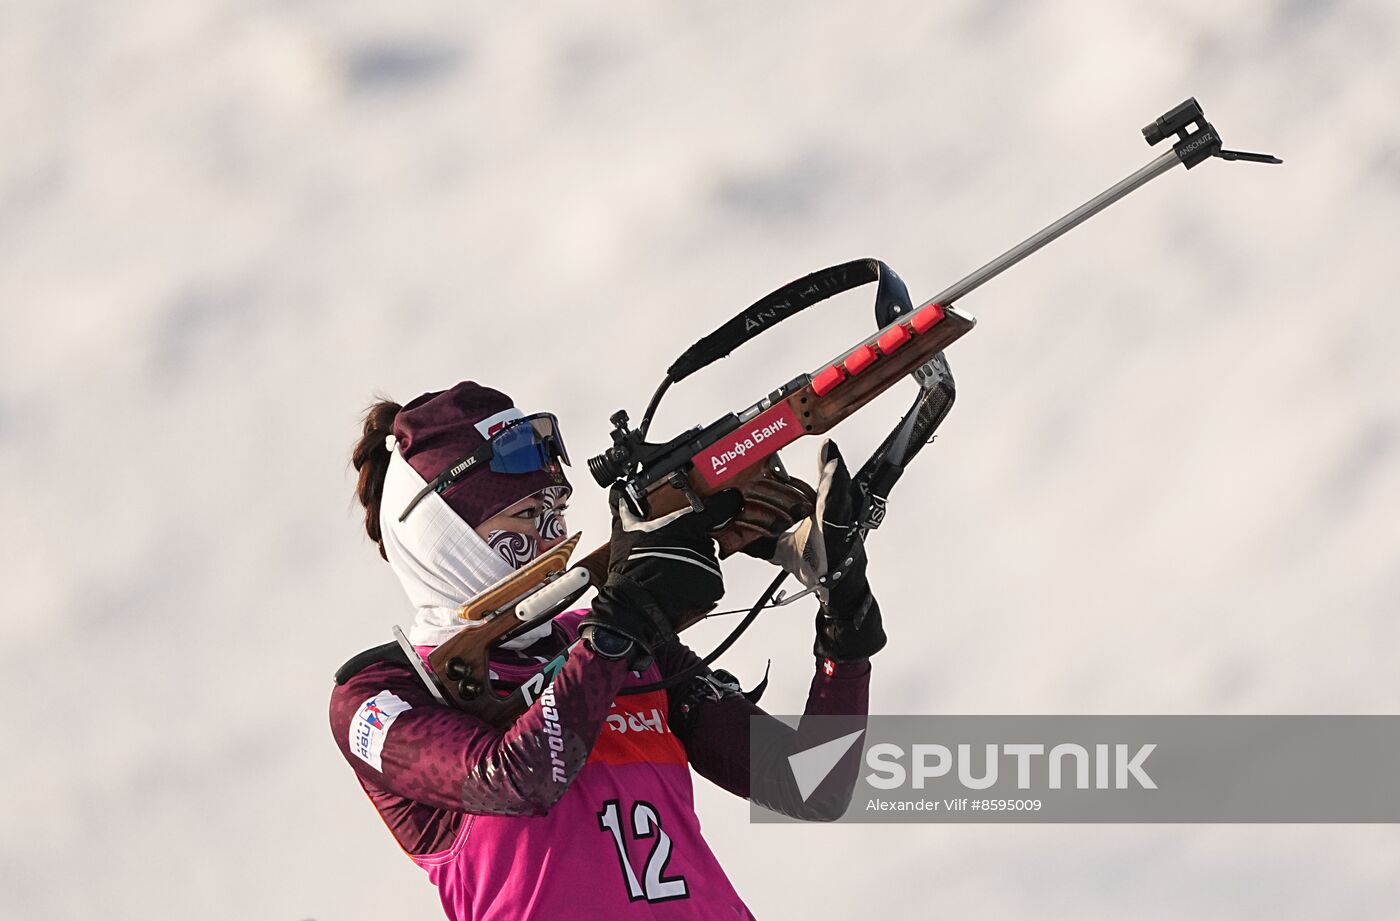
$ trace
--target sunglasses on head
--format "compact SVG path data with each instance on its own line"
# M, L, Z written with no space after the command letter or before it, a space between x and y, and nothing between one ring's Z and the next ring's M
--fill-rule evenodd
M555 415L547 413L537 413L513 421L492 436L477 450L453 463L414 497L398 519L401 523L415 507L431 493L444 493L468 474L484 465L499 473L520 474L544 470L557 460L568 466L569 461Z

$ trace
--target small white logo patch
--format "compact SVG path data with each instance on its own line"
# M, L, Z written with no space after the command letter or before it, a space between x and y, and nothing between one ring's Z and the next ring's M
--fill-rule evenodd
M475 424L477 431L485 438L489 438L501 429L505 427L506 423L523 418L523 413L517 408L512 406Z
M349 743L354 754L377 770L382 772L381 754L388 730L399 714L412 708L410 704L386 690L365 701L359 709L349 731Z

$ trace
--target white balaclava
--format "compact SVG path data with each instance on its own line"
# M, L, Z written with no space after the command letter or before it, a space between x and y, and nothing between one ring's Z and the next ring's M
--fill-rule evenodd
M435 492L428 494L402 523L396 510L403 510L427 484L417 471L403 458L392 436L386 441L391 456L381 497L380 528L387 561L400 581L416 612L408 636L413 646L436 646L457 633L465 623L457 615L463 604L515 570L499 551L492 548ZM519 650L548 635L552 625L547 622L500 645Z

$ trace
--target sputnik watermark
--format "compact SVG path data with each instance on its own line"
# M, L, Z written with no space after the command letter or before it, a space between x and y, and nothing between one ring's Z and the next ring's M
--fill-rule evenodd
M1064 788L1067 774L1069 783L1077 789L1091 789L1091 761L1093 766L1093 789L1127 789L1131 782L1143 789L1157 789L1156 785L1144 768L1144 762L1157 745L1151 742L1139 745L1098 743L1092 746L1093 755L1086 746L1074 743L1060 743L1047 750L1044 744L991 744L983 746L982 765L977 767L972 744L957 744L954 749L938 743L915 743L908 751L895 743L877 743L866 750L865 763L871 770L864 779L871 786L885 791L909 786L920 791L932 780L954 775L960 785L970 790L985 790L998 784L1002 759L1013 761L1017 788L1024 791L1032 788L1032 770L1043 771L1045 788L1056 790Z
M947 822L1400 822L1400 716L1003 716L879 717L754 717L751 728L751 784L754 821Z

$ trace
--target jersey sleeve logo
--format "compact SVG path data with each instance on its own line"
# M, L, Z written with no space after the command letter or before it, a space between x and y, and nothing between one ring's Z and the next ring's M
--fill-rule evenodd
M395 719L402 713L410 709L412 705L386 690L365 701L358 710L349 730L349 741L352 752L375 769L382 772L382 751L388 731Z

